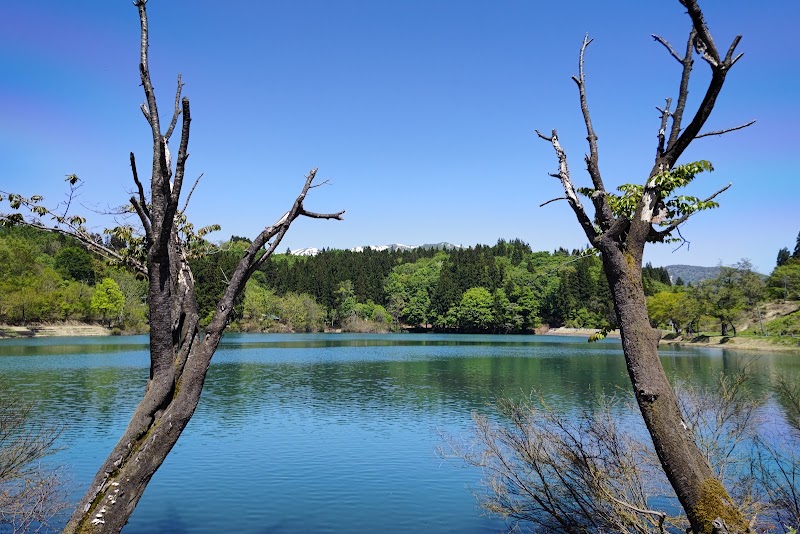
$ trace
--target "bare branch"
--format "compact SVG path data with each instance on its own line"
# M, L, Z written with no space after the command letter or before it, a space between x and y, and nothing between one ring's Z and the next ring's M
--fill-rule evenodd
M143 186L138 177L134 153L130 152L130 162L132 171L133 179L137 187L139 198L139 202L143 212L146 217L142 218L143 225L145 223L145 219L150 222L150 214L147 205L147 200L145 195Z
M186 211L187 207L195 189L200 181L204 175L204 173L201 173L195 181L185 201L184 206L180 211L180 213L184 213Z
M658 159L663 155L665 147L665 137L667 124L670 114L671 98L667 98L664 109L656 107L656 109L660 112L661 122L657 138L658 138L657 157Z
M672 252L676 252L680 249L685 245L687 246L687 252L690 248L690 241L686 240L685 238L680 231L680 227L678 227L674 230L676 230L679 236L681 241L679 246L675 248Z
M59 221L59 224L55 226L48 226L37 220L25 220L18 224L45 231L57 233L75 239L79 241L88 248L101 255L131 267L131 268L144 275L147 275L147 269L139 262L131 258L125 258L117 252L103 245L94 240L89 232L66 221ZM0 213L0 220L7 220L8 216ZM48 214L52 214L51 210L47 210Z
M181 113L181 104L180 106L181 98L180 99L183 85L181 81L181 75L179 72L177 80L177 88L175 97L175 101L174 112L169 126L167 131L164 136L167 142L169 140L177 123L178 118Z
M682 64L683 60L672 47L670 43L661 37L655 34L652 34L653 39L657 41L662 44L677 61Z
M264 229L251 243L233 273L225 293L220 302L225 305L218 306L218 310L207 330L213 330L224 327L230 313L234 299L238 295L253 272L264 264L277 248L294 220L302 216L321 219L334 219L341 220L344 211L324 214L307 211L303 206L306 195L311 188L317 172L316 168L311 170L306 179L302 189L290 210L283 215L279 220Z
M657 517L659 530L660 532L664 532L664 523L666 519L666 513L659 511L640 508L628 502L618 499L608 492L605 492L606 496L617 504L642 515L651 515Z
M310 189L312 189L326 185L328 185L331 183L330 180L327 179L317 184L312 185L311 184Z
M319 213L308 211L302 208L300 215L305 217L323 219L328 219L343 220L342 216L345 212L344 210L334 213Z
M756 122L756 120L752 120L747 123L738 126L720 130L707 132L696 135L694 139L698 139L714 135L722 135L726 133L743 129L752 125Z
M151 126L154 141L161 137L156 99L149 72L148 58L149 36L149 30L145 7L146 5L146 0L137 0L134 4L138 9L141 29L140 58L140 76L146 97L146 110L143 105L142 110Z
M741 35L737 35L732 42L726 54L725 61L729 68L739 60L744 54L742 53L738 54L734 59L733 54L740 41L742 37Z
M183 117L181 139L179 149L174 181L170 203L173 215L176 209L178 204L185 172L185 164L189 155L188 150L188 143L191 118L190 113L190 106L188 98L184 97L182 101L182 111Z
M550 142L553 147L559 161L559 172L557 176L560 180L564 189L567 199L584 231L587 237L592 245L597 236L597 232L581 203L577 195L570 178L567 162L567 157L565 152L559 143L556 130L554 129L551 136L547 137L542 134L537 130L536 132L538 136Z
M139 217L142 222L145 234L148 239L152 240L152 228L150 223L149 218L145 211L146 208L139 203L136 198L132 196L130 199L131 203Z
M561 200L568 200L568 198L566 197L558 197L553 199L552 199L545 202L539 205L540 208L545 206L551 203Z
M584 159L595 190L605 192L604 186L599 169L599 157L597 141L598 139L591 120L586 93L584 63L586 49L592 41L586 33L582 44L579 56L579 75L571 77L578 87L580 98L580 104L587 132L587 140L589 144L590 152ZM605 230L614 220L613 214L605 199L605 195L598 195L591 198L595 209L595 217L599 225Z
M696 0L680 0L681 4L685 6L692 21L697 37L695 41L695 47L699 53L703 55L704 59L710 63L714 67L719 66L721 60L713 39L708 28L701 10Z
M696 34L693 28L689 33L686 46L684 58L681 61L683 67L679 87L678 99L673 117L672 127L667 145L668 148L674 145L675 142L680 134L683 116L688 96L689 83L693 66L692 53L692 49Z

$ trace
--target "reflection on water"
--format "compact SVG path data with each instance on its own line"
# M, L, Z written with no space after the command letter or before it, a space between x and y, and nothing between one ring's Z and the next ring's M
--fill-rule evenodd
M595 391L629 391L629 384L619 343L615 339L589 345L581 338L518 336L358 335L341 334L291 335L226 335L210 368L201 404L191 423L144 495L125 532L341 532L366 531L495 532L504 528L502 521L482 516L471 492L478 487L480 473L444 462L435 455L440 431L462 432L469 428L472 410L491 413L490 403L499 396L521 396L537 388L555 405L567 411L587 406ZM0 342L0 379L6 393L38 403L38 416L64 424L63 445L57 459L70 467L81 492L124 428L144 388L148 366L146 336L110 338L55 338ZM664 365L672 376L696 384L713 384L718 373L735 371L745 356L760 374L800 372L800 361L781 355L762 355L757 359L728 351L675 348L663 352Z

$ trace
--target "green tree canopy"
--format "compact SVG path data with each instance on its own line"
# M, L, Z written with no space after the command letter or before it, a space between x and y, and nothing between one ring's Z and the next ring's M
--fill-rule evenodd
M92 259L89 253L83 248L75 246L67 246L60 249L55 256L55 269L65 278L94 285L95 281L95 276Z
M103 322L111 323L112 318L119 318L123 310L125 299L124 294L120 291L119 286L116 281L111 278L104 278L101 283L96 286L94 295L92 296L91 305L92 310L100 314Z

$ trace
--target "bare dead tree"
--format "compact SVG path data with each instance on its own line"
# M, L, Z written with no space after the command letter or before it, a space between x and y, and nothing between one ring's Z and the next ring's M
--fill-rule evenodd
M649 325L641 272L644 247L647 242L662 242L671 238L676 229L698 211L716 206L714 198L730 186L722 188L705 199L671 196L673 191L691 182L699 172L713 169L708 162L677 165L682 154L695 139L736 130L753 123L707 133L700 132L712 111L729 72L742 55L734 55L741 36L735 37L724 56L719 52L696 0L679 0L687 10L691 23L684 53L679 53L664 38L653 36L682 67L675 110L671 109L672 99L661 109L655 160L646 182L642 186L621 186L622 196L607 191L601 176L597 136L590 117L584 73L584 55L591 41L587 36L580 50L579 75L572 77L578 88L589 148L585 160L592 188L576 188L570 176L566 154L554 129L549 136L537 131L537 135L552 145L559 163L559 171L551 175L560 180L567 201L592 246L600 252L611 290L628 370L639 407L663 468L685 511L694 532L741 532L750 530L748 524L711 468L682 417L675 393L667 378L659 359L657 347L661 333ZM688 114L687 101L695 54L699 55L712 71L702 99L693 115ZM589 216L578 195L587 195L594 209L594 217Z
M250 277L276 249L292 223L299 217L341 220L343 213L315 213L303 207L307 194L315 186L316 168L310 172L292 206L274 223L265 227L252 241L229 278L227 288L218 303L211 321L204 331L200 330L193 275L188 262L191 243L186 237L184 210L180 205L188 155L191 117L189 99L181 96L182 84L179 76L171 119L163 133L148 64L148 21L145 0L134 0L141 26L139 71L145 98L141 110L151 129L153 147L149 195L139 176L134 155L129 157L136 190L129 201L141 224L141 237L135 237L129 228L117 229L128 241L141 247L133 247L134 253L121 253L104 246L83 226L86 219L42 206L40 198L5 194L12 208L28 208L34 218L23 218L19 212L0 217L4 223L20 223L67 234L78 239L94 250L120 261L148 278L149 284L150 372L144 395L121 438L101 466L65 528L65 532L119 532L127 522L151 478L175 444L197 407L210 362L228 322L236 299ZM171 158L168 143L179 122L181 131L177 157ZM41 218L49 216L55 223L55 228L45 224ZM70 188L76 187L77 177L69 175Z

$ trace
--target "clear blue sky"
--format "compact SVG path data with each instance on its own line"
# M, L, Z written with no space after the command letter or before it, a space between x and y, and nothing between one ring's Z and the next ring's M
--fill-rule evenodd
M677 1L570 2L401 0L271 1L150 0L151 68L163 116L169 114L178 72L182 73L193 116L188 176L205 175L188 211L195 224L221 223L220 241L233 234L251 237L287 210L310 167L332 184L315 190L305 204L315 211L347 210L344 222L299 220L280 248L321 247L343 248L366 244L448 242L467 245L519 237L538 250L583 247L587 242L566 203L538 204L560 195L560 183L546 174L557 169L551 146L535 137L534 130L557 129L570 157L573 179L585 184L582 157L587 146L574 83L579 46L586 31L595 39L588 51L586 69L590 104L601 150L601 168L609 189L626 182L642 182L653 161L658 123L657 105L676 94L680 67L649 35L657 32L682 50L690 21ZM76 173L86 182L80 202L101 208L124 203L131 188L128 151L136 152L141 172L149 168L149 131L138 107L143 100L137 72L139 28L136 10L128 0L74 1L7 2L0 23L0 125L0 186L26 194L43 193L51 203L62 198L65 174ZM746 55L734 68L707 128L720 129L757 118L757 125L743 131L697 141L683 160L709 159L718 170L698 180L690 192L701 197L732 181L734 186L720 198L722 208L697 215L682 230L691 245L673 253L671 245L650 246L645 257L656 265L731 263L748 256L762 272L770 272L780 247L793 247L800 226L798 67L795 38L800 16L800 1L782 0L764 2L708 0L700 2L718 46L725 49L737 33L744 34L739 49ZM706 64L695 62L699 82L706 79ZM696 84L690 97L699 98L703 88Z

